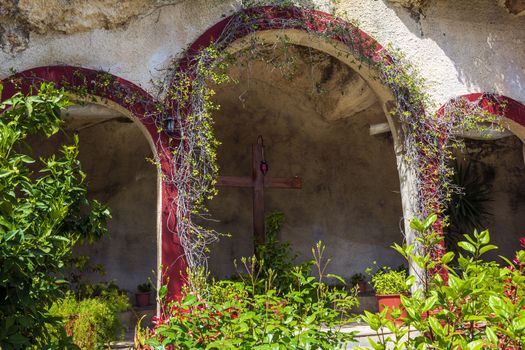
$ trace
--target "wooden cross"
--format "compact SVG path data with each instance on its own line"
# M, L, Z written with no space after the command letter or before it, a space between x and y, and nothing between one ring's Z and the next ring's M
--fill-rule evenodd
M253 190L253 227L256 244L261 244L265 242L264 211L264 188L299 189L303 186L300 178L296 176L291 178L273 178L264 176L268 169L264 155L264 144L261 136L259 136L257 143L252 145L252 177L219 176L216 186L223 187L251 187Z

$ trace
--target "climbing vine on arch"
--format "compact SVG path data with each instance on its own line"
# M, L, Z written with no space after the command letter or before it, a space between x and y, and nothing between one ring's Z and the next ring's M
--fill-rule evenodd
M206 215L205 201L216 194L215 184L218 173L216 158L218 144L213 131L213 111L219 107L212 102L213 86L230 80L225 72L234 58L227 49L239 39L249 37L249 44L239 54L256 58L261 48L269 49L256 39L255 33L266 30L283 31L276 45L294 45L286 36L286 30L300 30L314 37L346 49L339 53L374 72L376 79L390 90L395 102L392 112L402 125L404 156L416 173L416 216L426 217L429 212L442 213L451 193L449 160L453 157L452 149L455 142L455 130L474 127L481 121L496 122L496 118L483 110L474 102L454 101L437 114L427 113L435 109L430 98L425 91L425 83L416 70L400 52L392 48L386 50L352 24L339 17L318 11L312 0L265 1L273 6L260 6L261 0L246 0L239 11L216 25L213 40L206 36L188 48L181 59L174 60L167 71L165 79L158 83L158 100L153 104L141 95L125 89L108 74L103 72L89 78L80 70L75 77L78 83L72 87L65 80L61 85L81 97L95 94L103 97L110 95L120 100L123 106L139 106L148 121L154 124L159 136L155 143L160 154L169 158L169 169L162 169L164 183L175 190L169 210L171 216L169 230L178 236L190 268L205 267L209 244L219 238L217 233L197 224L195 216ZM330 12L330 5L322 9ZM35 83L41 83L35 76ZM168 142L160 142L163 137Z

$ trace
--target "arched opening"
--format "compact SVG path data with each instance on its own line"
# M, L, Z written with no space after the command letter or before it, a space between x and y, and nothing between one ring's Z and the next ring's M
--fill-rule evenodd
M513 134L509 133L500 138L480 140L473 139L465 140L465 147L458 155L458 163L463 165L463 169L468 169L470 181L464 191L464 198L478 198L480 209L483 215L480 219L481 225L478 229L488 229L491 235L491 243L497 246L498 250L490 252L486 257L504 263L497 257L501 255L510 258L514 257L514 252L518 249L520 238L524 236L525 218L525 165L523 155L523 142ZM469 229L469 232L461 232L471 234Z
M311 258L311 249L319 239L327 245L327 254L333 259L329 270L349 280L354 273L362 273L375 262L397 268L404 260L389 247L393 243L402 241L401 227L403 214L393 139L381 101L360 74L341 61L321 51L303 45L261 45L255 59L238 51L236 63L227 72L237 82L216 87L214 99L221 107L214 117L217 137L221 142L218 157L221 175L250 177L252 164L251 145L257 142L258 135L264 136L265 154L269 166L268 177L284 177L299 176L302 181L302 189L265 189L265 213L275 210L283 212L286 218L279 238L290 243L300 262ZM228 278L235 274L234 259L253 254L252 201L252 188L220 187L218 196L210 202L210 215L219 222L208 224L220 232L230 233L232 237L223 239L213 248L209 265L212 275L219 278Z
M488 229L491 235L491 242L500 249L488 253L486 258L491 259L504 263L498 256L512 258L520 243L520 238L524 236L523 228L525 224L525 164L524 160L525 106L517 101L505 97L486 94L472 94L460 97L475 104L484 110L499 116L501 129L482 131L474 131L465 133L465 146L456 153L458 165L456 178L461 192L453 197L462 199L458 201L453 201L452 205L459 205L467 214L456 219L452 218L449 233L453 235L453 239L447 240L453 242L458 239L463 239L462 234L472 234L473 225L464 225L470 221L475 222L477 230Z
M132 297L138 285L150 281L154 284L158 274L157 247L157 170L153 164L154 154L147 136L126 112L107 105L89 103L71 106L63 112L64 123L60 132L45 140L35 137L31 138L28 143L36 159L57 153L62 145L74 143L74 134L79 136L79 159L86 176L89 197L109 206L112 216L108 223L108 234L93 244L85 244L75 248L74 257L79 258L84 257L88 258L87 262L70 271L74 282L72 287L77 288L82 284L90 284L104 282L114 283Z
M41 81L52 82L58 87L69 91L77 102L88 103L88 110L82 108L78 111L81 115L87 113L85 123L89 118L102 119L98 127L120 121L132 128L132 137L127 141L141 144L142 153L151 155L158 169L148 164L145 159L141 159L141 164L153 169L154 177L153 198L152 207L147 209L152 217L148 220L154 222L153 232L154 239L150 242L156 256L154 265L144 267L149 271L153 268L156 274L158 288L163 283L168 283L170 289L175 293L182 287L181 271L185 270L184 254L177 237L169 227L173 227L174 218L170 212L176 193L163 179L161 174L170 172L171 164L167 135L159 131L156 124L156 116L158 112L155 100L141 88L125 80L107 73L78 67L62 66L51 66L31 69L7 78L2 81L4 88L2 98L8 98L17 92L36 93ZM99 110L103 115L90 115L89 108ZM129 286L136 287L135 282L129 282ZM106 132L107 140L112 138ZM134 181L133 174L127 174ZM99 104L108 108L100 109ZM124 119L132 122L124 123Z

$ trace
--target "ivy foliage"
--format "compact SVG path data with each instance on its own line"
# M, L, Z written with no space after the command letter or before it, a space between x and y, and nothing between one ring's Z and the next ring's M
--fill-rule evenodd
M34 96L17 94L0 104L0 193L0 347L5 350L36 347L40 348L54 341L50 330L59 320L48 313L48 307L62 295L62 290L66 283L62 278L60 272L74 245L80 241L94 241L106 232L106 221L110 216L109 210L98 202L87 200L85 177L78 160L78 139L71 145L62 146L59 155L42 158L38 162L27 154L20 153L28 136L33 135L49 137L58 132L62 123L60 111L71 104L65 95L51 84L42 84Z

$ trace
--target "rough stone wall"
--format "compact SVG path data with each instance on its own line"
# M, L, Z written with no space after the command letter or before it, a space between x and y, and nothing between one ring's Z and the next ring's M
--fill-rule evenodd
M131 21L139 16L144 16L161 7L176 4L186 0L130 0L126 1L112 0L9 0L3 0L0 9L0 46L4 52L13 54L26 49L28 45L30 32L42 35L59 33L68 34L78 33L98 29L112 30L125 26Z
M525 15L525 0L497 0L497 2L500 6L505 8L510 14L517 15ZM422 11L427 4L434 0L388 0L393 4L404 7L412 11Z

